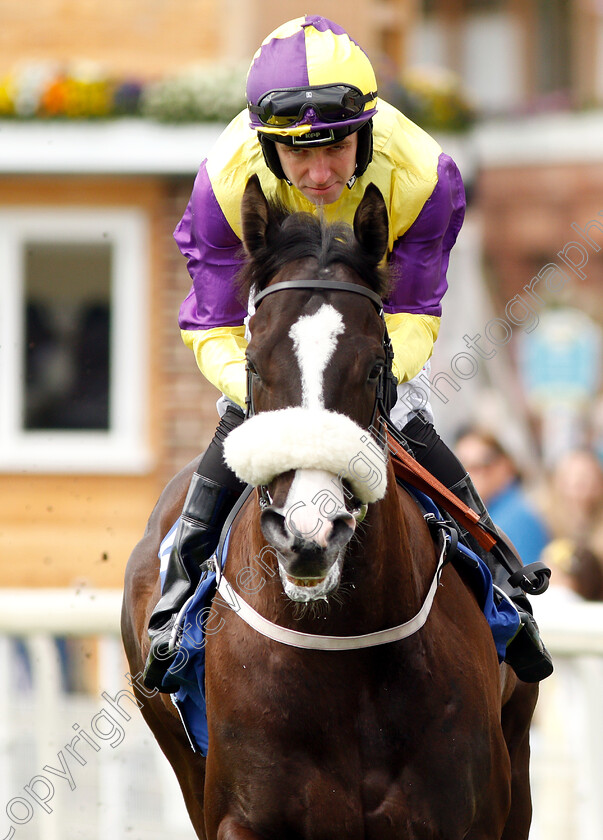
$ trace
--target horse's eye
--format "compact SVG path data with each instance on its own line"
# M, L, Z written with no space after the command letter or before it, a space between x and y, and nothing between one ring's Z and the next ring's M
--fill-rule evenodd
M373 365L369 374L368 379L369 383L373 383L378 380L384 368L384 363L380 360Z
M246 369L251 375L255 377L259 377L259 375L255 366L248 358L246 361Z

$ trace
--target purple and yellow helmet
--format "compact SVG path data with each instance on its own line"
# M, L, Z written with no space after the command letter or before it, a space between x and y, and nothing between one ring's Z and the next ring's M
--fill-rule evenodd
M257 131L269 168L279 177L284 177L274 142L306 147L327 145L338 141L359 130L356 176L363 174L372 156L372 118L376 112L377 86L374 70L365 52L340 26L321 16L304 16L284 24L269 35L255 55L248 72L246 93L251 127Z

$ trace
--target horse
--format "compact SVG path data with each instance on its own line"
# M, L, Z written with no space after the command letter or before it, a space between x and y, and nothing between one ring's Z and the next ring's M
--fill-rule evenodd
M529 731L539 686L520 682L506 664L499 663L489 626L461 567L445 561L416 499L397 483L382 435L380 394L388 364L387 337L380 304L389 282L381 266L388 242L388 213L378 188L368 186L350 227L287 211L265 198L256 177L246 187L241 210L246 263L241 278L242 292L256 294L247 352L249 417L226 441L225 458L253 488L231 523L225 570L216 570L219 593L213 605L219 631L207 636L205 685L209 742L206 759L192 749L169 696L146 690L139 679L148 650L147 621L159 595L158 544L180 513L195 460L165 488L126 569L121 634L142 714L176 773L193 828L203 840L361 840L444 840L527 840L531 819Z

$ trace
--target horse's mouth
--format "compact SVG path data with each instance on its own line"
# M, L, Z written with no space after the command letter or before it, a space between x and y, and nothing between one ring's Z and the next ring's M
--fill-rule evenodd
M279 571L284 591L290 600L303 603L319 600L327 600L327 596L333 592L339 585L344 553L342 550L335 561L324 576L295 577L285 571L281 562L279 562Z
M296 578L287 575L285 576L288 582L295 586L304 587L314 587L321 584L325 579L325 577Z

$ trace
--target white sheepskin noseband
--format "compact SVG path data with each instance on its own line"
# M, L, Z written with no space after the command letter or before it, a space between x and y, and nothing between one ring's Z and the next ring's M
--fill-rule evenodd
M376 502L385 495L387 482L385 454L367 431L343 414L322 409L295 407L275 411L263 412L247 420L227 436L224 445L225 461L243 482L256 486L269 484L272 479L286 471L300 469L319 469L328 471L347 481L358 499L364 503Z

